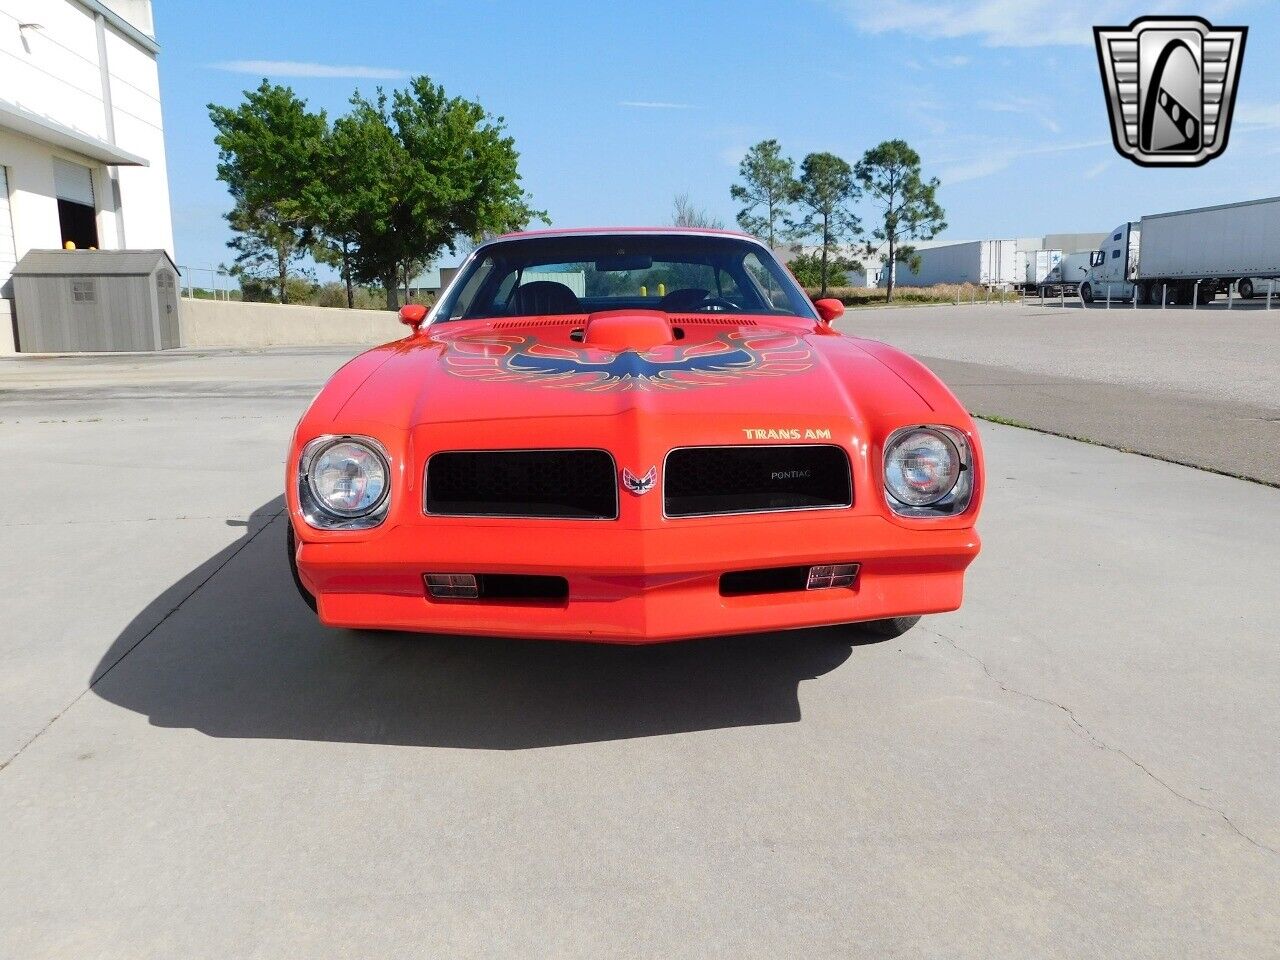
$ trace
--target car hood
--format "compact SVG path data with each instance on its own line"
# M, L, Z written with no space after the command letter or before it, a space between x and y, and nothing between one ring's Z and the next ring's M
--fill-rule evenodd
M642 415L692 422L700 419L741 421L742 430L803 430L809 421L896 414L908 419L926 414L931 407L906 381L855 340L798 318L697 317L668 319L675 334L670 343L626 342L626 330L612 343L582 342L582 318L450 322L432 325L420 333L382 348L389 355L353 391L338 413L341 420L385 423L407 430L430 425L571 418L603 418Z

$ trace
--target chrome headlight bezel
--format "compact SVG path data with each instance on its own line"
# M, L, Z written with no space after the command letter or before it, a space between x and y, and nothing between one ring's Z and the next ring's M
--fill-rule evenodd
M331 530L362 530L378 526L385 520L389 510L392 484L391 459L383 445L376 439L362 435L334 434L316 437L305 445L299 457L297 472L297 494L303 518L313 528ZM384 486L378 499L365 510L356 514L342 514L326 506L312 488L311 468L322 453L340 443L349 443L361 446L374 455L381 464L385 477Z
M915 518L941 518L952 517L964 512L971 502L975 484L973 454L969 439L963 431L951 426L934 424L916 424L894 430L887 438L883 447L881 467L881 481L886 503L896 516ZM950 489L938 499L928 504L914 506L896 497L887 479L890 457L896 446L912 435L921 432L931 434L945 442L954 450L960 464L956 478Z

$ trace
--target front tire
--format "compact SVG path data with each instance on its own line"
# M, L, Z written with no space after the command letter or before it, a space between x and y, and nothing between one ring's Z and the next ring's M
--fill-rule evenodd
M1248 300L1253 298L1255 294L1255 289L1252 280L1248 279L1241 279L1237 285L1237 291L1240 298Z
M1083 302L1087 305L1094 303L1094 297L1093 290L1090 283L1086 282L1080 286L1080 296Z
M313 613L317 612L317 602L315 596L308 591L301 581L297 566L296 555L297 543L292 524L288 522L286 539L288 560L292 578L300 596Z
M854 625L858 631L864 635L877 640L887 640L894 639L904 634L922 620L921 616L908 616L861 622Z

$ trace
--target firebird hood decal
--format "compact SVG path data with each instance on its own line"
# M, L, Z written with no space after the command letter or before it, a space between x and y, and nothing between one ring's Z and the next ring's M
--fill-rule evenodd
M455 376L491 381L522 382L540 386L593 391L628 390L678 390L713 385L750 376L778 376L810 370L814 361L809 347L800 337L783 331L759 330L730 333L704 343L615 352L588 348L570 348L545 344L530 336L495 334L470 335L446 342L443 357L444 369Z
M434 337L416 336L394 343L385 362L375 367L351 365L340 425L329 421L321 432L351 431L364 421L409 428L424 425L474 425L473 436L449 441L469 449L482 434L486 445L530 446L530 424L551 418L640 417L619 429L659 429L662 423L683 422L682 442L742 442L741 429L830 428L832 417L862 419L884 413L914 421L931 411L921 394L935 398L932 375L916 361L878 344L779 326L688 330L688 339L625 353L573 342L566 327L548 334L536 329L444 328ZM686 433L722 417L727 418L714 431ZM608 439L593 434L592 445L610 446ZM909 382L903 380L906 370L919 368ZM648 463L627 463L634 470Z

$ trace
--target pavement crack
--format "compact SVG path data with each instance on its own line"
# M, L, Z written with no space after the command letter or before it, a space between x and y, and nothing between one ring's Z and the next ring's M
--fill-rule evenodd
M272 525L286 511L282 508L267 518L260 528L245 538L205 577L183 596L155 623L109 665L91 680L87 687L61 709L11 755L0 763L0 773L7 768L126 658L154 633L214 578L260 535Z
M0 528L67 526L90 525L106 525L163 522L202 521L225 520L225 515L197 516L193 515L141 517L73 519L52 522L46 519L14 522L0 522ZM234 523L228 521L229 525L246 525L237 519Z
M1184 794L1122 748L1107 743L1085 725L1077 716L1072 708L1058 701L1015 688L993 673L982 659L964 647L951 637L934 630L925 630L949 645L957 652L977 665L988 678L1006 693L1053 708L1065 714L1074 733L1095 749L1117 755L1126 761L1177 799L1212 814L1221 819L1232 832L1257 849L1279 856L1280 851L1264 843L1242 830L1223 810Z

